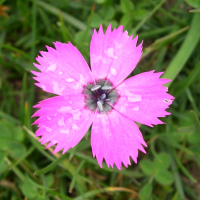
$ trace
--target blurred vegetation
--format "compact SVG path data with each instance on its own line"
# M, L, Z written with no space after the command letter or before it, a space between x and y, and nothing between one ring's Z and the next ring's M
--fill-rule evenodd
M194 200L200 199L200 118L200 27L200 0L194 0L110 0L0 0L0 148L0 199L13 200L22 199L51 200L76 200L97 199L130 200L134 199L149 200L181 200L185 199ZM115 169L108 169L104 162L102 170L92 155L90 145L90 133L73 149L62 155L58 153L53 156L51 147L48 151L38 142L34 135L36 128L30 124L35 120L30 117L35 111L32 107L37 102L50 96L35 86L30 70L35 70L33 63L40 50L46 50L44 45L53 46L53 41L70 42L78 47L89 64L89 45L93 29L102 24L106 28L111 23L113 28L122 24L129 34L139 35L139 42L143 40L144 52L139 64L131 75L154 69L158 71L165 71L164 77L172 79L172 82L168 84L170 94L177 97L169 110L172 114L164 119L166 125L159 125L152 128L141 125L140 128L148 145L146 156L140 152L137 165L133 163L127 169L123 167L121 171Z

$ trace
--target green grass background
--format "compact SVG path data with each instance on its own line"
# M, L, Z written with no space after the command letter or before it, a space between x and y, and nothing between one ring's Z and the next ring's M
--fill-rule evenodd
M134 199L147 200L200 200L200 124L199 120L200 114L200 42L200 0L194 0L95 0L0 0L0 199L11 200L23 199L28 200L76 200L97 199L130 200ZM52 96L35 87L30 70L35 70L33 63L40 50L46 51L45 45L52 46L54 41L68 42L69 41L79 49L89 63L89 46L93 28L98 28L101 23L106 28L111 23L113 28L122 24L129 34L139 35L139 42L143 40L144 48L144 53L138 65L131 75L136 74L154 69L158 72L165 71L164 77L173 80L167 85L170 93L176 98L169 110L172 114L164 119L165 125L159 125L152 128L140 125L144 138L148 145L147 154L139 153L138 164L133 163L127 169L123 167L121 171L109 168L104 163L102 170L92 156L90 144L90 130L78 145L63 155L59 154L53 155L51 149L47 150L37 140L34 136L37 127L30 125L35 120L30 117L36 111L31 107L39 101Z

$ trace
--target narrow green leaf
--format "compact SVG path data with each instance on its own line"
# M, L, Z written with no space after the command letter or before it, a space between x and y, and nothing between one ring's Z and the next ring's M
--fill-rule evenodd
M191 71L193 72L190 72L189 76L186 78L176 92L175 95L176 98L191 84L195 79L198 74L199 74L200 68L200 61L199 61L195 68Z
M145 18L139 22L137 26L130 32L130 36L131 35L133 34L134 36L138 30L142 27L145 22L146 24L146 21L150 19L153 14L160 8L165 1L166 0L161 0L163 1L159 1L161 2L156 6L155 7L151 12L149 12Z
M64 20L69 23L73 26L79 29L80 30L84 30L86 29L86 25L77 19L70 15L66 13L61 11L61 14ZM42 1L38 0L37 3L39 5L49 12L57 16L59 12L59 9L58 9L51 5Z
M44 24L46 27L48 33L52 35L50 36L53 38L55 38L55 34L53 28L52 29L52 24L49 19L48 17L41 7L40 6L39 11L40 15L44 23Z
M175 160L178 165L178 166L181 170L188 178L188 180L189 178L192 182L197 183L197 180L194 178L192 176L182 164L180 161L180 160L176 154L174 150L172 150L172 153Z
M67 36L68 35L66 29L63 19L60 9L58 13L58 14L60 22L61 22L61 28L63 39L65 43L68 43L69 40Z
M172 151L170 146L166 146L168 147L168 151L170 155L171 161L171 165L172 171L174 178L176 188L181 198L181 199L185 199L185 196L182 182L180 174L179 174L177 166L173 156Z
M12 50L21 54L32 62L34 62L34 61L31 56L30 56L26 53L17 48L13 47L14 46L4 45L0 45L0 47L6 48L7 49Z
M39 175L44 174L48 172L53 169L55 168L53 167L56 167L61 161L65 159L66 155L67 154L64 154L62 155L50 164L42 169L35 172L34 171L34 175Z
M85 164L85 160L84 159L78 167L76 171L73 176L69 189L70 194L71 193L73 188L78 174L80 170L83 166Z
M193 133L195 131L195 127L193 126L189 126L187 127L181 127L177 130L178 132L189 133Z
M139 195L134 191L130 189L121 187L107 187L105 188L99 189L90 191L85 193L84 195L86 199L90 199L88 198L93 197L98 194L108 192L125 192L134 194L134 196L135 196ZM83 200L82 194L81 196L79 196L73 199L76 200Z
M31 38L32 43L31 48L31 56L34 60L35 57L36 49L36 44L35 46L36 40L36 27L37 23L36 25L37 10L37 0L33 0L32 9L32 24L31 22L32 28L31 26L32 31Z
M7 0L0 0L0 7L5 1Z
M193 122L195 126L195 128L198 134L200 135L200 122L195 112L193 111L191 111L191 115Z
M170 82L165 85L169 87L174 80L182 69L186 63L192 53L198 42L200 37L199 35L200 29L199 20L200 22L200 13L196 13L193 18L191 25L185 40L182 45L180 49L168 67L164 75L163 74L163 78L171 79L172 81Z
M200 8L197 9L189 10L190 13L200 12Z

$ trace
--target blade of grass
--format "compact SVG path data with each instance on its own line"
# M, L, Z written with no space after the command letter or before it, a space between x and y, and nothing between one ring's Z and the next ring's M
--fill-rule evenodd
M44 174L50 171L56 167L61 161L65 159L66 155L67 154L64 154L62 155L50 164L42 169L35 172L34 171L34 175L37 175L35 176L39 175Z
M185 40L182 45L180 49L168 67L166 71L162 77L165 78L173 80L165 85L167 86L168 88L174 80L178 74L182 69L188 60L190 56L197 44L199 40L200 36L199 37L200 27L199 23L200 19L200 13L196 13L193 18L191 24L191 25Z
M44 23L46 27L47 31L51 36L53 38L55 38L55 34L53 29L52 26L52 25L49 19L46 14L40 6L39 11L39 12Z
M70 15L66 13L61 11L61 15L62 14L64 20L73 26L79 29L80 30L84 30L86 29L86 25L80 21ZM49 12L57 16L59 12L59 9L56 8L47 3L38 0L37 3L39 5Z
M77 176L80 170L83 166L85 164L85 160L84 159L78 167L76 171L73 176L69 189L70 194L71 193L73 189Z
M137 193L134 191L130 189L121 187L108 187L106 188L100 189L91 191L84 194L85 196L85 198L89 198L93 197L98 194L108 192L126 192L131 193L135 196L134 200L137 196L138 198L138 193ZM81 196L77 196L79 197L74 198L74 200L83 200L83 197Z
M192 106L194 110L198 115L199 113L196 105L196 101L195 101L191 92L189 88L188 87L184 90L186 91L186 95Z
M185 147L177 143L172 141L172 140L169 139L171 138L164 136L166 135L162 135L160 134L158 138L160 139L167 144L171 145L171 146L183 151L190 155L193 155L193 153Z
M199 61L195 68L191 71L193 72L190 72L189 76L187 77L178 89L175 94L174 94L176 98L192 83L193 82L200 71L200 61Z
M33 58L26 53L17 48L7 45L0 45L0 47L6 48L7 49L12 50L20 54L21 54L32 62L34 62L34 59L31 59Z
M34 151L35 147L33 145L23 156L11 165L9 166L8 170L10 170L14 167L15 167L27 157Z
M195 127L193 126L190 126L186 127L181 127L176 131L186 133L190 132L191 133L195 131Z
M186 26L188 27L185 27L175 32L161 38L156 40L155 42L148 47L144 49L144 53L142 54L142 58L143 58L148 55L153 51L160 48L161 47L165 46L174 38L188 29L190 27Z
M168 151L171 159L171 164L172 172L174 176L175 184L177 190L182 200L185 199L185 195L184 193L182 181L179 173L178 170L177 166L174 160L173 154L171 148L172 147L166 146L168 147Z
M42 149L41 150L41 145L39 144L37 140L39 140L39 139L35 137L34 133L31 131L25 126L23 126L23 129L28 133L29 137L31 137L30 139L35 147L42 153L47 156L51 161L53 157L48 154ZM65 170L68 170L71 175L74 175L75 171L76 171L74 166L69 162L65 160L62 160L62 162L57 163L62 166ZM86 190L85 182L83 177L79 175L77 175L77 183L82 187L83 191L87 191ZM61 154L57 153L53 155L56 156L54 157L58 158L61 156L59 155ZM53 154L53 150L52 148L48 148L49 151ZM53 160L55 160L54 158Z
M35 43L36 39L36 17L37 11L36 13L37 9L37 0L33 0L32 11L32 28L31 26L32 30L32 34L31 37L32 43L31 52L31 56L34 60L35 57L36 49Z
M5 1L7 0L0 0L0 7Z
M95 9L95 4L94 4L91 11L88 21L86 29L84 33L83 39L83 43L85 41L90 29L92 19Z
M197 180L194 178L192 176L182 164L176 154L174 150L174 148L172 151L173 157L175 160L178 166L185 175L186 177L187 175L188 179L195 183L197 183Z
M133 35L133 36L137 34L135 33L145 24L147 20L149 20L154 13L162 6L163 3L164 5L165 0L161 0L163 1L159 1L161 2L156 6L155 7L151 12L150 11L144 19L143 17L143 21L142 19L137 26L130 32L130 35L134 34Z
M21 180L21 181L25 182L25 180L26 180L24 175L17 167L13 167L12 170ZM4 159L8 165L9 167L11 165L11 161L6 157Z
M190 13L200 12L200 8L197 9L189 10Z
M53 191L49 190L51 191L47 191L48 194L52 194L53 198L59 197L61 198L57 198L57 199L61 200L59 199L66 200L75 200L67 196L57 192Z
M61 25L61 29L64 42L67 43L69 42L67 41L71 41L73 45L74 43L75 45L75 41L71 35L68 31L66 27L65 26L62 15L61 11L59 9L59 13L58 14Z
M164 14L164 15L172 20L178 24L185 26L186 25L185 21L184 23L183 20L180 19L175 17L170 13L172 12L167 11L160 7L157 9ZM157 5L156 2L155 2L151 0L149 0L150 3L155 6Z
M195 128L198 134L200 135L200 122L195 112L193 111L191 111L191 115L193 122L195 126Z

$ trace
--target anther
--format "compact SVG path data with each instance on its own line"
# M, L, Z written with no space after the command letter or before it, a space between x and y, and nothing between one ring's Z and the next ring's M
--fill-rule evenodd
M101 89L103 90L107 90L112 89L112 86L110 86L104 85L104 87L103 85Z
M92 87L91 90L92 91L99 90L97 89L101 88L101 85L96 85Z
M102 112L103 110L103 106L101 102L102 101L97 101L97 105L100 111Z
M100 98L102 99L102 100L106 98L106 94L102 94Z

